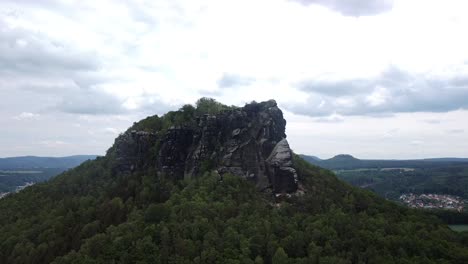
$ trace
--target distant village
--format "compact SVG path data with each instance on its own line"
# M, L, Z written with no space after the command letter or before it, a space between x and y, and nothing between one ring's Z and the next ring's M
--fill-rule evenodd
M417 194L409 193L407 194L402 194L399 198L400 201L409 207L413 208L434 209L438 209L455 210L461 213L464 209L466 202L465 200L457 196L450 195L436 194Z

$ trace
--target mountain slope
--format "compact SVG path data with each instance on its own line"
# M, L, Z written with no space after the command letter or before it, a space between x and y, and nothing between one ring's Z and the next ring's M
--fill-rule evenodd
M197 107L185 106L180 111L170 112L162 117L153 116L136 123L118 139L107 155L85 163L59 176L47 183L34 186L0 201L0 263L7 263L445 263L464 263L468 262L467 238L453 232L428 215L401 207L339 181L331 172L311 165L291 153L284 141L284 125L281 112L272 101L249 104L242 108L227 107L208 99L198 101ZM230 120L235 129L223 122L208 126L196 121L204 117L208 120ZM269 119L270 107L278 118ZM240 116L238 124L230 116ZM191 142L187 134L192 132Z

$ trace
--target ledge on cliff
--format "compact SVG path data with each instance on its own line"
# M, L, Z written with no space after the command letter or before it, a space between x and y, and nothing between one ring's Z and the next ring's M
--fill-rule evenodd
M176 180L191 178L198 176L209 170L215 170L221 175L228 173L248 179L254 182L259 190L271 190L276 193L288 193L295 192L298 187L298 175L293 165L292 152L286 139L285 128L286 122L281 111L274 100L257 103L253 102L242 107L226 106L219 103L212 99L202 98L197 102L196 106L186 105L179 110L170 112L161 117L155 116L149 117L135 124L126 132L117 138L109 153L115 156L117 170L130 172L150 168L154 168L160 175Z

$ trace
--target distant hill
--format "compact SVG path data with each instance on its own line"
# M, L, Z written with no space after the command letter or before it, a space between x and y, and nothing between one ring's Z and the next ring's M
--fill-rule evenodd
M18 157L0 158L0 198L2 193L4 194L16 191L24 186L45 181L67 170L77 166L88 160L92 160L96 159L97 155L74 155L76 156L60 157L44 157L28 156Z
M443 162L468 162L468 158L460 158L449 157L445 158L438 158L422 159L425 161Z
M75 167L87 160L92 160L96 158L96 155L73 155L75 156L59 157L48 157L26 156L16 157L0 158L0 170L26 169L43 168L64 168L66 169Z
M347 154L341 154L329 159L320 159L314 156L304 155L299 155L305 160L315 165L332 170L348 169L374 168L432 168L449 166L461 163L468 163L468 158L440 158L422 159L400 160L385 160L359 159Z
M301 155L302 158L306 160L306 161L311 160L319 162L323 160L321 159L320 158L315 156L311 156Z
M330 159L321 160L312 156L302 155L303 158L310 163L321 167L334 170L337 176L341 179L355 186L372 190L381 196L389 199L398 200L401 194L406 193L431 193L455 195L468 199L468 159L464 158L441 158L406 160L361 160L349 155L340 154Z

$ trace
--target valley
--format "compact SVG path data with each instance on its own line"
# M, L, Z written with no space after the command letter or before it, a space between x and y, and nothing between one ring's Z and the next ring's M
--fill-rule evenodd
M339 155L331 159L323 160L302 155L310 163L332 170L341 179L355 186L371 190L383 197L390 200L399 201L401 195L410 193L419 194L433 194L458 196L464 199L468 199L468 163L466 159L457 159L453 158L441 159L407 160L361 160L348 155Z
M338 177L354 186L371 191L386 199L411 208L422 209L435 215L448 224L454 224L461 225L468 224L468 163L466 159L460 158L450 158L415 160L361 160L349 155L339 155L326 161L313 156L302 155L308 162L331 169Z
M36 157L32 156L22 157L18 157L0 158L0 199L11 193L18 192L26 187L37 183L46 181L67 170L77 166L86 160L95 159L96 155L76 155L78 156L62 157Z

